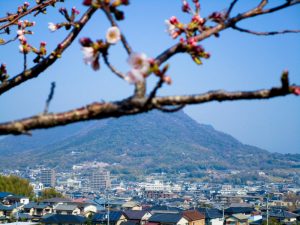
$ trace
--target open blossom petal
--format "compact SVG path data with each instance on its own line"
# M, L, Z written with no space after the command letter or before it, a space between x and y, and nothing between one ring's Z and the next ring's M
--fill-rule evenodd
M96 58L94 54L94 49L91 47L82 47L82 49L81 49L83 53L84 56L83 57L84 62L89 65L93 64Z
M19 50L22 54L24 52L24 48L23 45L19 45Z
M48 29L53 32L57 30L57 27L54 23L50 22L48 24Z
M115 26L110 27L107 31L106 35L106 39L109 44L113 44L117 43L120 39L121 38L121 34L119 28Z
M144 81L144 77L140 70L132 69L126 74L125 80L132 84L136 84L135 83Z
M176 26L172 24L171 24L169 20L165 20L166 25L167 27L167 31L171 37L172 35L173 39L176 33L177 33L176 30Z
M147 54L141 53L131 53L128 59L129 66L130 64L132 68L139 71L144 74L149 70L150 65L149 60L146 55Z

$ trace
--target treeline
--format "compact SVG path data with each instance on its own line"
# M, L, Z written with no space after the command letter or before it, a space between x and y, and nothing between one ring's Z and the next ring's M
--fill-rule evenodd
M0 175L0 192L10 192L14 194L19 195L25 196L31 198L34 196L33 189L28 180L13 175L7 176Z

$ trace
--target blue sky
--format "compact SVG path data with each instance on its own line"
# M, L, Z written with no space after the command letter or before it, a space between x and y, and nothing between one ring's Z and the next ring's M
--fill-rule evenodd
M202 45L211 55L210 60L204 60L204 64L200 66L194 64L190 57L185 54L177 55L169 61L170 67L169 74L173 80L173 84L160 90L158 95L179 94L195 94L217 89L222 89L230 91L241 90L252 90L271 87L280 85L280 73L285 69L290 70L290 79L292 83L300 84L300 34L289 34L276 36L260 37L227 30L218 38L213 38L204 41ZM83 63L79 44L77 40L66 52L60 60L37 79L33 79L0 96L0 122L27 117L42 112L50 87L50 82L55 81L57 86L54 98L50 106L50 112L58 112L67 110L97 101L105 101L122 99L130 95L134 87L112 75L108 69L103 64L101 70L96 72ZM273 152L292 153L300 153L300 119L300 98L295 96L290 96L267 100L243 101L234 102L212 103L186 107L184 111L200 123L211 124L218 130L228 133L245 143L257 146ZM181 11L181 0L131 0L130 6L124 8L126 20L119 23L121 29L136 52L144 52L150 57L155 57L165 49L176 43L167 35L164 20L174 15L184 22L188 22L189 17ZM260 31L267 31L287 29L300 29L300 22L299 17L300 5L281 12L247 20L241 23L243 27ZM62 30L52 33L47 28L49 22L63 22L63 17L57 13L59 7L50 9L47 15L42 15L38 18L28 17L38 23L32 30L36 33L28 38L30 44L38 46L40 41L46 41L49 52L67 35L67 31ZM0 63L6 63L9 75L14 75L22 71L22 56L18 51L18 42L1 46ZM104 38L109 24L99 10L79 37L89 37L94 40ZM127 56L121 45L117 44L110 52L111 62L125 73L129 68L126 62ZM212 12L225 10L231 1L209 0L202 0L201 4L203 16L207 16ZM7 11L14 11L17 5L24 1L0 1L0 15L5 15ZM258 1L251 1L241 0L233 14L253 7ZM86 8L81 5L81 0L66 0L66 7L70 9L74 4L82 13ZM150 78L148 84L149 89L154 86L155 78ZM272 1L272 5L285 1ZM34 4L34 0L29 3Z

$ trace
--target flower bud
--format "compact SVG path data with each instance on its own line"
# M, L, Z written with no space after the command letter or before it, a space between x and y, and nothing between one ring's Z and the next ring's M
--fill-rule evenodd
M92 0L84 0L82 4L86 6L90 6L92 4Z
M169 20L172 25L177 25L179 23L178 19L174 16L172 16Z
M84 47L90 47L92 44L93 43L91 39L89 38L83 37L85 38L82 38L79 40L80 44Z

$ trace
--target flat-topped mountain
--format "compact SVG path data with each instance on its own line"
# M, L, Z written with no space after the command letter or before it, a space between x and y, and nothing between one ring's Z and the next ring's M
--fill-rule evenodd
M44 130L34 131L32 136L8 136L0 141L0 168L16 168L43 164L47 166L65 168L69 168L74 164L89 161L99 161L107 163L117 168L125 169L129 172L142 173L165 171L170 172L191 172L209 168L214 169L238 169L251 168L255 169L288 168L299 168L300 162L300 155L271 153L256 147L243 144L231 136L216 130L210 125L199 124L183 112L172 113L164 113L155 111L139 115L96 121L83 122L67 126Z

